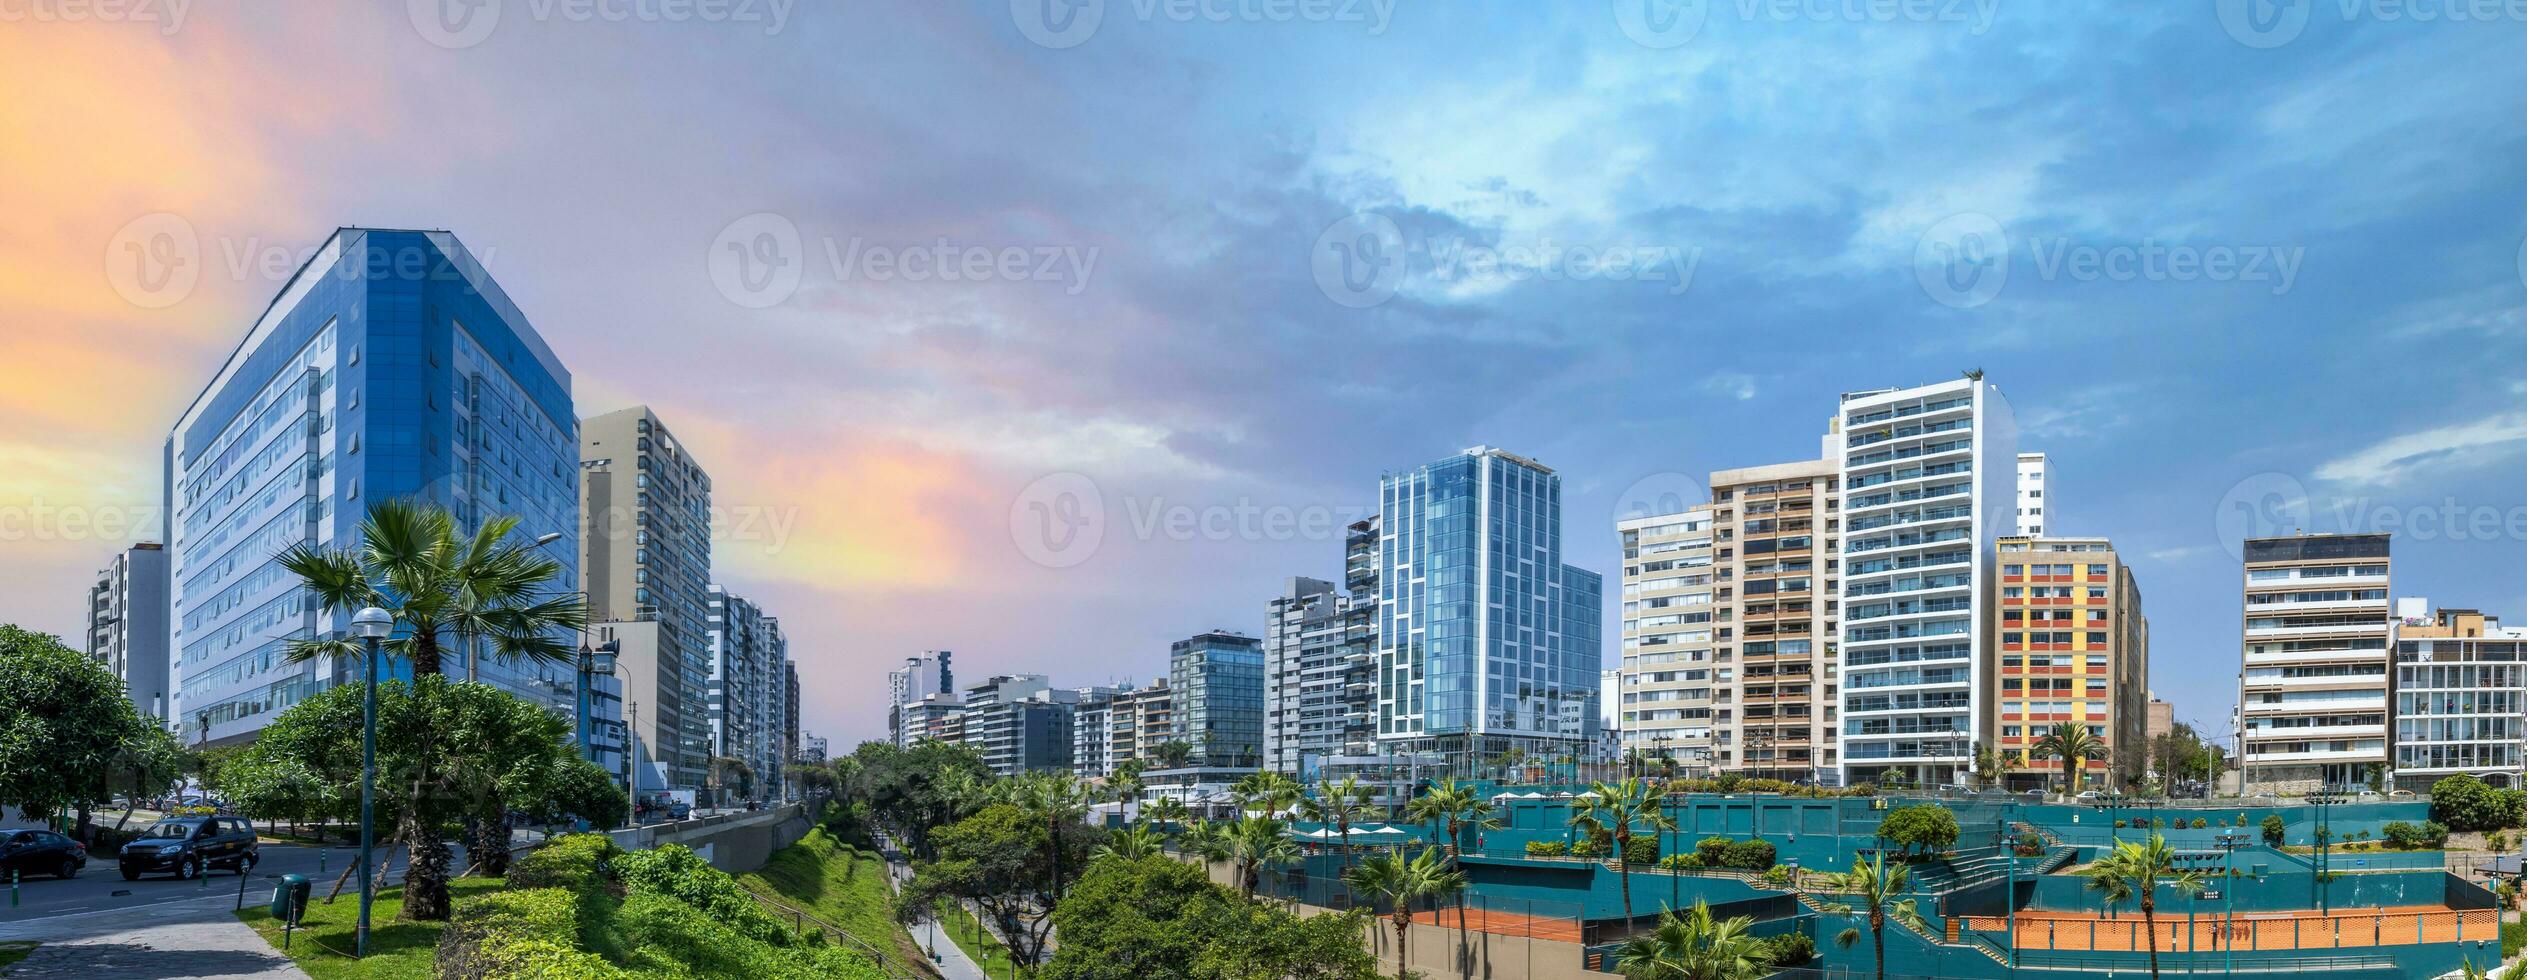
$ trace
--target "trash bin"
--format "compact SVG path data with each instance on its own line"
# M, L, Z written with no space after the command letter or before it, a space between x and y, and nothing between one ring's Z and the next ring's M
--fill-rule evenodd
M273 917L286 923L295 923L302 918L311 893L311 885L306 877L296 874L284 874L274 888L269 910Z

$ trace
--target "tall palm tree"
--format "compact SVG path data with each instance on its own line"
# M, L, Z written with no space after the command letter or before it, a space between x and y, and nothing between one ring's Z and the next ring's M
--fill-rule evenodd
M1106 842L1100 845L1093 857L1097 860L1117 859L1130 861L1161 854L1165 838L1155 830L1145 826L1131 827L1110 836Z
M1014 782L1012 802L1045 821L1050 848L1051 893L1057 900L1062 894L1062 828L1085 813L1093 798L1092 791L1068 771L1044 773L1031 773Z
M1397 980L1409 980L1408 958L1411 906L1416 899L1449 889L1457 875L1446 868L1436 847L1426 847L1416 856L1407 861L1400 853L1381 853L1367 858L1343 873L1342 878L1349 891L1374 903L1380 901L1390 903L1390 919L1397 938L1398 969Z
M510 515L486 521L469 539L461 534L451 512L424 502L392 499L372 505L360 525L358 547L331 549L303 543L284 552L277 561L302 580L323 611L348 613L371 605L385 609L396 618L396 634L381 647L408 660L416 674L442 674L443 654L451 640L466 649L488 639L494 652L560 666L575 664L576 648L563 636L585 629L588 614L583 596L550 587L563 571L563 563L530 545L507 541L519 519ZM363 647L349 636L290 641L285 654L293 664L322 656L359 656Z
M1715 921L1707 902L1698 898L1689 914L1665 911L1653 933L1627 940L1614 953L1615 970L1631 980L1760 980L1772 972L1770 945L1750 933L1753 918L1744 916Z
M1132 817L1138 811L1135 805L1145 787L1145 781L1141 778L1138 764L1127 764L1125 768L1120 768L1108 778L1106 789L1110 797L1117 803L1119 812L1128 825L1133 822Z
M1345 854L1350 854L1348 838L1354 820L1367 814L1373 790L1347 775L1341 782L1321 781L1314 795L1300 801L1298 811L1301 818L1321 824L1330 824L1336 828Z
M1496 829L1502 825L1494 815L1494 807L1473 784L1447 780L1432 787L1406 805L1407 818L1440 825L1444 830L1449 871L1464 875L1461 860L1461 845L1465 828ZM1461 941L1468 935L1463 892L1456 894Z
M1876 975L1881 980L1886 976L1884 927L1890 919L1906 927L1928 931L1914 899L1903 897L1908 889L1908 871L1901 863L1887 864L1882 853L1856 860L1851 872L1822 875L1821 891L1845 897L1822 905L1823 910L1836 915L1864 914L1875 953ZM1847 928L1834 938L1838 947L1849 948L1861 938L1859 928Z
M1300 848L1289 838L1287 821L1267 815L1244 817L1230 826L1226 833L1226 843L1231 857L1236 864L1242 894L1251 900L1259 886L1262 874L1268 868L1300 859Z
M2050 731L2035 742L2034 751L2040 757L2048 756L2059 760L2063 765L2066 781L2065 793L2074 792L2079 784L2080 769L2086 761L2096 758L2102 750L2102 743L2087 730L2087 725L2076 723L2054 724Z
M1259 809L1266 815L1278 815L1287 811L1303 796L1303 788L1286 774L1270 771L1259 771L1243 778L1233 785L1231 792L1241 811Z
M588 615L583 595L552 587L565 566L533 544L508 541L520 520L508 515L486 521L469 537L461 533L453 513L425 502L399 499L372 504L361 522L357 547L329 549L302 543L280 554L277 562L299 578L322 612L348 613L374 605L394 616L395 632L380 648L407 660L417 676L443 673L443 653L450 641L477 657L486 639L495 653L559 666L576 664L576 647L565 637L585 630ZM417 859L408 867L406 916L415 919L443 919L447 916L445 847L436 824L414 819L395 831ZM508 852L506 804L497 793L484 797L485 810L466 817L469 854L482 856L485 874L505 874ZM289 662L365 656L365 645L346 634L287 642L283 653Z
M1207 872L1210 865L1230 860L1234 852L1228 840L1227 828L1218 822L1198 819L1188 824L1178 839L1178 845L1186 853L1200 857L1205 863Z
M1601 831L1612 836L1620 879L1627 928L1634 917L1629 884L1628 844L1633 838L1633 825L1643 825L1654 832L1675 830L1676 822L1659 808L1660 794L1654 792L1636 776L1614 784L1598 782L1589 791L1574 800L1569 824L1592 836Z
M2118 843L2111 854L2095 862L2081 874L2089 878L2089 888L2105 891L2125 890L2136 895L2149 934L2149 961L2153 980L2159 976L2158 949L2155 927L2155 890L2162 885L2180 894L2197 894L2206 888L2208 880L2203 871L2177 868L2174 849L2168 845L2162 834L2152 833L2147 840Z
M1165 768L1184 768L1192 755L1192 745L1180 740L1169 740L1156 746L1153 752Z
M1148 804L1144 809L1144 819L1162 826L1182 829L1186 827L1189 811L1185 803L1179 798L1172 796L1162 796Z

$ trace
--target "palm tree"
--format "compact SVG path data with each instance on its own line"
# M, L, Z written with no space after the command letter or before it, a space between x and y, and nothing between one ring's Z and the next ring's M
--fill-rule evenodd
M1129 828L1110 836L1106 842L1101 844L1093 856L1095 860L1117 859L1131 861L1161 854L1165 839L1156 830L1143 826Z
M1186 765L1192 755L1192 745L1180 740L1170 740L1161 743L1153 750L1155 755L1161 762L1165 768L1173 769L1182 768Z
M1207 873L1209 865L1229 860L1233 855L1233 850L1228 841L1227 829L1220 823L1207 820L1193 820L1184 830L1178 839L1178 845L1186 853L1200 857L1205 863Z
M1172 796L1162 796L1146 805L1143 812L1145 821L1156 823L1164 827L1186 828L1189 813L1186 804L1179 798Z
M1822 891L1848 896L1846 900L1823 903L1824 912L1842 915L1865 914L1875 954L1876 974L1881 980L1886 976L1884 929L1890 919L1909 928L1928 931L1914 900L1902 897L1907 890L1909 871L1901 864L1888 865L1882 853L1856 860L1851 872L1822 875ZM1834 938L1838 947L1848 948L1858 941L1861 932L1855 927L1846 929Z
M588 614L582 594L547 588L564 571L561 561L527 545L506 542L519 520L509 515L488 521L466 540L451 512L422 502L392 499L372 505L360 525L358 548L327 549L304 543L285 551L277 561L302 580L323 611L346 613L374 605L394 615L398 629L382 648L409 660L416 674L442 674L443 652L451 639L467 650L487 638L496 653L564 667L576 663L576 648L560 637L585 629ZM290 641L285 654L293 664L322 656L357 657L363 648L349 636Z
M1057 900L1062 893L1061 840L1063 826L1076 820L1085 812L1093 798L1092 792L1069 772L1032 773L1015 782L1012 802L1044 820L1048 830L1050 849L1051 893Z
M1356 778L1347 776L1341 782L1321 781L1314 795L1300 801L1297 811L1302 818L1316 823L1333 825L1337 830L1345 855L1350 853L1348 838L1353 820L1368 813L1371 788L1360 784Z
M1462 875L1461 854L1462 835L1465 828L1496 829L1502 825L1493 815L1493 805L1471 784L1448 780L1430 788L1405 806L1408 818L1442 825L1446 834L1446 851L1451 872ZM1457 894L1461 943L1467 936L1466 911L1461 893Z
M1992 785L1998 782L2001 772L2000 763L1989 745L1977 742L1974 749L1973 760L1973 769L1979 785Z
M1140 769L1137 763L1127 763L1125 767L1119 768L1109 777L1106 787L1108 793L1118 805L1119 811L1129 825L1135 810L1134 806L1146 784L1139 775Z
M1278 815L1290 809L1303 795L1303 788L1287 775L1270 771L1259 771L1241 779L1230 789L1241 811L1259 809L1266 815Z
M2126 891L2137 895L2145 926L2150 933L2149 960L2153 980L2159 976L2157 937L2155 933L2155 890L2162 885L2180 894L2193 895L2205 889L2209 881L2202 871L2176 868L2175 849L2168 845L2162 834L2152 833L2147 840L2119 843L2111 854L2097 861L2081 873L2089 879L2089 888L2102 891Z
M300 579L322 612L347 613L375 605L395 617L395 635L381 644L383 651L406 658L416 675L442 674L444 649L450 640L475 657L485 639L496 653L558 666L575 665L576 647L563 637L582 632L588 623L584 595L549 587L565 566L533 544L508 542L520 519L509 515L485 521L468 539L450 511L419 500L386 500L371 506L361 522L357 548L326 548L301 543L280 554L277 562ZM410 818L394 832L420 860L410 861L405 915L418 921L447 917L446 852L436 825ZM505 874L508 851L506 806L498 794L488 794L484 811L466 817L469 854L482 856L484 873ZM290 640L283 649L288 662L365 656L365 646L345 633L328 637Z
M1372 902L1384 901L1390 904L1391 920L1398 942L1398 980L1409 980L1408 957L1411 905L1415 899L1448 889L1459 876L1445 868L1437 848L1427 846L1409 862L1398 853L1377 853L1343 872L1342 879L1351 892Z
M2040 757L2049 756L2062 761L2067 781L2065 793L2074 792L2079 783L2080 769L2085 762L2096 757L2102 749L2102 744L2082 723L2055 724L2048 733L2038 739L2034 745L2034 751Z
M1742 916L1715 922L1707 902L1697 898L1689 914L1664 911L1655 932L1626 941L1613 954L1616 971L1633 980L1760 980L1772 972L1770 945L1749 932L1754 919Z
M1651 791L1637 776L1614 784L1596 782L1590 791L1574 800L1569 824L1594 838L1596 833L1605 832L1612 836L1621 885L1627 927L1633 918L1629 878L1628 844L1633 838L1633 825L1641 823L1653 831L1671 831L1677 826L1672 818L1659 809L1660 795Z
M1230 856L1236 862L1242 894L1249 899L1253 898L1265 869L1299 859L1301 854L1296 844L1290 840L1287 821L1267 815L1244 817L1228 827L1225 840Z

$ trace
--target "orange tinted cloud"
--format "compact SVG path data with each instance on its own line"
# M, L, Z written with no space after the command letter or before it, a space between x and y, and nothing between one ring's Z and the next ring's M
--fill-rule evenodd
M713 557L722 579L780 579L824 589L917 590L947 586L968 572L978 527L987 532L994 526L978 518L990 509L975 471L962 460L903 445L848 446L811 437L774 445L754 442L688 442L698 452L715 451L719 458L703 457L714 478L714 505L721 513Z

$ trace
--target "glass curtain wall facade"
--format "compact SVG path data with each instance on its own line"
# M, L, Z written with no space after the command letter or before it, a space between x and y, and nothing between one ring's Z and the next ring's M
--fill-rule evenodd
M1499 764L1506 757L1578 757L1596 741L1600 725L1601 579L1597 574L1562 564L1560 481L1552 469L1488 446L1381 479L1378 738L1389 751L1445 753L1464 767Z
M1263 753L1265 695L1265 654L1259 638L1215 631L1173 642L1170 652L1170 687L1175 696L1174 727L1176 738L1192 746L1191 764L1198 767L1259 767Z
M372 503L406 497L448 508L466 532L497 516L519 518L513 541L561 535L547 550L564 566L555 591L579 591L577 440L569 374L494 280L450 233L344 227L314 251L179 418L166 441L165 537L170 555L170 715L189 744L232 744L249 740L281 710L350 676L355 664L325 660L290 665L283 656L286 641L348 630L349 611L319 611L275 558L292 546L354 547L362 513ZM470 666L461 647L450 650L443 669L456 677L473 670L481 679L570 715L576 696L576 668L485 657ZM594 728L600 759L613 748L609 725ZM410 664L395 663L390 672L408 677Z

